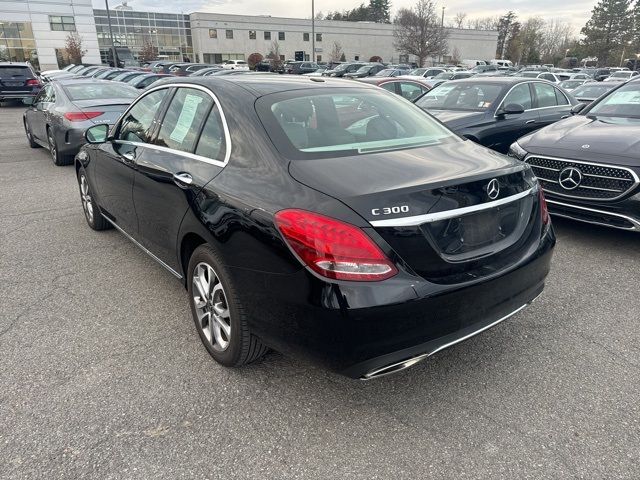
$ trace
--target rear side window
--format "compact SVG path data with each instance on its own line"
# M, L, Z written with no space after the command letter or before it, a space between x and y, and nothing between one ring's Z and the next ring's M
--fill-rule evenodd
M419 97L423 93L423 89L419 86L415 84L406 82L402 82L400 85L400 94L409 101L413 101Z
M516 86L506 95L503 104L505 106L511 104L517 104L521 105L525 110L532 109L532 100L529 85L528 83L524 83Z
M541 83L534 83L534 90L535 90L538 102L538 108L542 108L556 106L557 104L555 89L552 85Z
M157 139L154 143L160 146L189 153L193 153L200 130L213 103L211 97L204 92L191 88L180 88L173 97L162 122L162 126Z
M555 89L556 96L556 100L558 105L568 105L569 103L568 99L566 97L559 89Z
M226 150L224 131L223 124L218 107L214 105L206 121L196 147L195 154L215 160L223 161L225 156Z
M120 140L144 143L149 143L153 128L153 119L167 93L167 89L162 89L151 93L145 96L132 107L126 115L121 124L118 136Z
M0 78L4 79L17 78L30 78L34 76L31 71L28 67L8 66L0 66Z

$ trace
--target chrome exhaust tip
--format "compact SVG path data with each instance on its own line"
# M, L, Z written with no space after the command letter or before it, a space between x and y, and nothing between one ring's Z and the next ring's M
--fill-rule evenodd
M429 352L428 354L424 354L405 360L388 365L378 369L373 370L367 373L361 377L361 380L367 380L377 378L395 373L408 368L418 363L426 358L431 355Z

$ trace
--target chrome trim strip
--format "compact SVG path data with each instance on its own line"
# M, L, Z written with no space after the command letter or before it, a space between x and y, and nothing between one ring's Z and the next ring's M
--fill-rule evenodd
M538 166L528 162L528 158L539 158L575 164L583 164L607 168L623 170L631 174L634 180L634 183L620 195L614 197L602 199L603 198L581 197L554 191L550 191L551 194L569 198L586 200L591 201L597 200L603 202L609 202L617 200L633 190L640 183L640 179L638 176L632 169L625 167L612 164L605 164L588 161L573 159L568 159L543 155L538 155L531 153L527 154L523 160L533 168L537 168ZM606 191L606 189L600 189L596 187L591 187L594 189ZM598 178L609 178L602 176L595 176ZM551 180L546 180L542 178L543 180L558 183ZM625 179L616 179L620 181Z
M367 373L361 377L361 380L368 380L373 378L377 378L394 373L414 365L419 362L437 353L458 343L462 342L491 328L506 320L519 312L534 302L541 294L541 293L530 301L503 317L487 325L464 336L442 345L429 352L398 362L377 369ZM392 370L387 373L380 373L386 370Z
M133 142L116 139L113 139L114 143L125 144L152 149L175 154L214 165L224 167L229 161L232 145L228 125L224 111L218 98L212 91L205 87L197 84L183 83L170 83L154 87L146 90L142 96L138 97L134 103L123 113L114 125L112 130L114 134L119 127L121 121L136 104L149 94L158 90L174 88L191 88L205 92L213 99L214 103L217 107L222 121L225 138L225 147L226 145L225 157L223 161L212 159L198 155L152 144L140 142Z
M557 205L569 208L591 212L624 219L634 225L633 227L629 228L622 227L601 222L587 220L570 216L570 215L562 213L558 213L550 211L550 214L556 216L586 223L604 226L612 228L615 228L627 231L640 231L640 219L635 219L626 215L597 209L573 205L561 202L555 200L547 199L546 202L551 205Z
M155 255L142 245L114 222L107 217L103 214L100 214L121 233L137 246L145 253L162 266L166 269L173 275L179 279L183 279L183 276L177 272Z
M497 200L476 205L439 212L407 217L383 220L378 220L370 221L371 225L375 227L395 227L414 226L426 223L430 223L457 217L484 210L493 208L522 199L533 193L536 187L532 187L526 191Z

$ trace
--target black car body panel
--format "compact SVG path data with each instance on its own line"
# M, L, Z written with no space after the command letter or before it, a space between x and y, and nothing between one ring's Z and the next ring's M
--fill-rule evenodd
M597 107L620 89L625 89L623 94L635 92L636 98L640 98L640 81L634 81L619 86L587 107L577 115L562 121L518 140L517 149L513 148L511 154L529 162L547 193L550 213L585 222L633 231L640 231L640 161L638 154L640 143L640 116L617 116L615 109L624 107L623 103L613 104L614 110L610 116L598 113ZM638 108L631 98L630 111Z
M112 129L113 138L104 143L85 146L76 159L76 168L84 167L103 214L140 244L176 276L185 279L189 256L195 246L205 241L218 251L235 284L243 286L238 293L252 332L272 348L311 359L354 378L376 376L397 369L390 364L429 354L490 327L535 299L542 291L556 237L546 220L537 185L527 165L452 136L439 146L403 149L369 154L300 160L292 158L273 133L277 125L270 123L271 101L309 94L340 92L361 92L392 96L378 89L356 82L295 77L238 75L159 81L130 108L156 93L158 103L147 143L119 140L119 125ZM380 282L329 280L303 265L286 243L274 220L274 214L290 207L323 215L360 228L397 267L397 274ZM160 147L156 143L169 104L181 91L208 92L225 115L223 122L228 129L226 157L213 159ZM457 209L464 209L466 219L480 214L476 238L508 229L499 243L483 244L481 255L464 259L439 251L438 240L455 238L438 231L450 222ZM403 214L377 215L373 212L395 203L407 204ZM405 225L408 219L432 213L444 219ZM193 180L189 185L177 183L175 175L187 171ZM495 197L487 197L491 180L501 187ZM518 209L523 222L516 221L508 209Z
M578 102L568 94L549 82L533 79L502 77L492 77L484 78L472 77L472 78L450 81L436 87L415 102L419 106L439 119L459 135L502 153L507 153L510 145L518 138L571 115L571 108ZM499 92L488 108L478 109L473 107L482 104L476 103L470 108L430 108L427 103L431 95L437 95L439 90L448 89L455 85L461 88L480 88L484 85L499 88ZM500 113L517 91L517 89L529 87L528 97L529 105L523 105L524 111L520 113ZM553 98L553 105L542 104L537 89L549 89L558 96ZM516 99L522 98L519 94Z

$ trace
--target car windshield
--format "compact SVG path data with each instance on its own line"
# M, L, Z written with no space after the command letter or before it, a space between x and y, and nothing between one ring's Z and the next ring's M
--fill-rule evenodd
M540 73L541 72L537 72L529 71L527 72L520 72L520 76L524 77L533 78L537 78Z
M421 76L428 70L425 68L417 68L419 69L415 69L410 72L410 75L417 76Z
M633 72L624 72L620 71L622 72L617 72L610 76L613 78L623 78L625 79L630 77L632 73Z
M416 103L420 107L426 109L473 111L483 111L490 107L495 101L503 88L502 85L486 83L472 84L474 83L445 83L433 89L420 98Z
M366 65L359 68L356 73L366 73L373 67L369 66L366 66Z
M455 74L453 73L445 72L441 72L443 73L440 73L433 78L438 79L444 79L449 80L447 79L452 79Z
M618 117L640 119L640 84L633 82L621 87L612 92L599 102L587 112L588 115L612 117Z
M577 98L588 98L593 99L597 98L603 94L614 88L612 85L608 85L605 83L590 83L588 84L582 85L572 91L572 95Z
M133 88L123 84L111 83L86 83L85 82L72 85L66 85L63 87L68 96L72 101L76 101L98 99L129 98L137 98L138 92Z
M288 92L278 95L276 102L264 96L258 103L259 115L279 147L295 158L307 159L354 155L434 145L447 141L453 141L457 138L447 129L416 107L399 96L389 94L381 90L368 89L364 91L349 88L342 92L309 94L302 96Z
M571 80L569 81L564 81L560 83L560 87L567 89L572 89L577 87L585 83L581 80Z
M394 70L393 69L384 69L380 71L374 76L385 77L392 75L394 72Z

